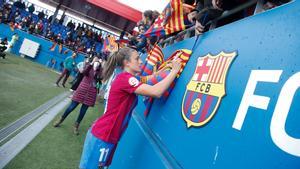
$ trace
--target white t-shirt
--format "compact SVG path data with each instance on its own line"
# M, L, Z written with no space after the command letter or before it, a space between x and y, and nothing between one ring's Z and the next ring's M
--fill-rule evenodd
M85 66L84 62L79 62L77 65L77 67L80 73L81 72L82 73L84 68L84 64Z

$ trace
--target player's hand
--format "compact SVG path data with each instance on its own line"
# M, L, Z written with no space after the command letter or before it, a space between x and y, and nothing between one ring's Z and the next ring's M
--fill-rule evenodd
M181 68L182 63L181 65L181 59L178 58L172 61L172 72L178 73Z

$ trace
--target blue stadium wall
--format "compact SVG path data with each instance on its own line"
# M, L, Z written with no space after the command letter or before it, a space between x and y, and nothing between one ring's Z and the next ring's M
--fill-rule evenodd
M160 169L165 168L206 169L210 168L221 169L227 168L236 169L256 169L260 168L277 169L300 169L300 94L299 90L300 82L300 1L296 1L280 7L255 15L208 32L202 35L198 41L190 59L171 94L166 102L155 100L149 115L146 119L143 114L145 107L140 98L139 103L133 114L127 130L122 137L117 149L110 169L128 168L133 169ZM198 58L208 54L217 55L222 51L229 53L236 50L237 54L227 73L226 80L226 94L222 99L214 117L205 125L200 127L188 127L182 116L181 108L187 84L191 79L195 70ZM195 37L167 47L163 51L166 57L181 48L191 49L195 41ZM254 91L250 92L253 87Z
M0 38L2 38L7 37L9 42L10 41L14 33L17 33L19 35L19 39L13 47L11 51L14 54L18 56L22 55L19 52L21 46L24 39L25 38L26 38L40 44L39 52L38 52L36 57L35 58L27 57L25 58L30 60L46 66L47 62L51 60L53 57L56 61L55 70L60 71L60 63L64 61L66 57L67 57L71 56L72 52L73 51L69 51L67 54L59 53L58 46L58 44L53 52L49 50L53 44L53 42L43 38L35 36L26 32L16 29L12 31L9 26L4 24L0 24ZM77 56L76 61L78 63L84 59L84 55L82 54L78 54L78 58ZM63 47L63 51L67 50L67 48Z

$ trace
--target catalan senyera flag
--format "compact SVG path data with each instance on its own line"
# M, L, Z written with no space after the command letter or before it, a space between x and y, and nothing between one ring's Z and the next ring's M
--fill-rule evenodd
M168 89L164 92L162 98L164 101L167 100L168 97L172 91L175 86L177 80L182 72L190 57L193 51L185 49L181 49L176 51L170 56L170 57L159 66L158 71L159 72L157 75L153 76L149 79L147 79L146 83L150 85L154 85L162 80L171 72L171 68L167 66L173 61L173 60L178 58L182 60L181 61L182 65L180 70L177 75L177 77L172 83ZM148 115L151 108L153 102L153 98L149 98L149 99L146 104L146 109L144 113L145 117L146 116Z
M141 76L144 77L144 76L146 77L153 74L153 72L157 72L156 71L161 64L163 63L164 55L161 48L156 44L150 51L147 56L146 59L146 63L143 65L142 70Z
M149 80L152 76L152 74L156 72L159 66L163 63L164 55L159 45L155 44L151 50L148 53L145 64L142 66L142 70L140 76L141 77L140 80L142 83L146 83L150 84L149 81ZM143 99L144 104L145 102L146 107L148 107L152 105L152 98L144 96Z
M103 51L114 52L118 50L118 42L117 44L116 40L114 36L109 36L105 38L103 45L103 49L102 49Z
M153 25L146 31L144 35L147 37L154 36L161 36L166 35L186 29L185 28L184 21L183 8L183 4L181 0L171 0L170 2L165 8L155 21Z

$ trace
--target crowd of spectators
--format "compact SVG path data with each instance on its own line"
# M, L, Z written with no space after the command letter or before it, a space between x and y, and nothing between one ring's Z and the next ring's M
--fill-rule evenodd
M129 40L129 45L131 46L135 46L138 51L144 53L149 45L153 45L158 39L155 37L147 38L144 36L143 35L150 27L154 22L157 17L159 16L159 12L150 10L147 10L143 12L142 16L142 20L138 22L136 26L137 30L138 31L133 31L130 33L126 33L125 35ZM161 38L163 38L162 36Z
M240 6L250 1L251 0L185 0L185 3L190 4L194 4L195 8L188 14L188 20L195 25L195 33L196 35L201 34L206 31L207 31L211 23L210 21L211 21L221 16L225 11L229 11L239 7ZM253 5L245 9L239 11L219 21L218 22L216 26L218 27L238 20L249 16L254 14L256 6L256 4ZM279 6L290 1L291 0L265 0L260 2L264 3L263 4L263 9L261 10L267 10L274 7Z
M102 48L105 37L100 33L93 31L91 27L84 24L79 23L76 25L71 20L65 25L63 25L64 16L59 20L52 15L48 17L42 10L36 15L34 14L35 8L33 4L32 4L26 9L25 3L19 0L12 5L4 3L0 9L0 23L9 24L13 30L14 28L21 29L29 33L44 37L53 41L53 45L49 50L55 50L56 46L59 46L59 52L67 54L70 50L93 54L94 55L103 55ZM210 21L211 21L222 15L224 11L232 10L242 4L248 2L248 0L183 0L183 8L184 21L186 28L193 27L195 31L192 33L196 35L201 34L208 30ZM136 28L138 28L129 32L121 32L120 39L128 39L129 45L135 47L140 52L144 53L150 50L154 44L159 43L171 36L176 36L178 32L165 36L147 38L143 35L151 26L159 15L159 12L150 10L146 10L142 15L142 20L137 23ZM219 22L217 26L221 26L248 16L253 14L255 6L249 8L236 13L233 15ZM289 1L290 0L269 0L264 2L264 6L265 10L280 5ZM63 44L70 49L63 51L62 49ZM183 39L183 36L178 36L176 40L179 41Z
M208 31L210 27L213 22L212 21L221 16L225 11L229 11L237 8L246 3L250 0L183 0L183 12L184 22L186 29L193 27L194 32L191 32L191 36L198 35ZM184 39L184 34L177 34L180 32L175 32L171 34L166 36L154 37L147 38L142 35L150 28L150 26L154 23L155 19L159 16L159 12L155 11L148 10L143 13L141 21L137 23L138 31L131 34L126 34L130 41L130 45L136 46L137 50L141 52L144 52L152 46L157 43L160 43L169 37L175 37L175 41L180 41ZM254 14L255 10L256 4L255 4L230 15L230 16L218 21L215 26L218 27L238 20L249 16ZM264 0L263 3L262 10L267 10L281 5L290 1L291 0Z
M223 11L230 10L240 5L247 0L183 0L183 14L185 27L189 28L194 26L196 35L201 34L208 30L207 23L212 20L222 15ZM157 43L161 42L167 38L172 36L176 36L179 32L175 32L171 34L166 36L154 37L147 38L143 35L150 27L155 21L155 19L159 16L159 12L155 11L148 10L144 12L143 11L142 20L137 23L136 27L138 31L133 31L130 35L129 33L125 34L129 40L129 44L136 47L138 51L143 52L147 51L152 46ZM244 17L248 14L244 12L241 12L236 15L232 17L231 21L224 21L228 23ZM179 41L184 38L178 36L176 40Z
M93 53L101 54L102 45L105 38L100 31L93 31L92 27L85 24L78 23L77 25L70 20L66 25L63 25L64 16L59 20L52 15L48 17L44 11L40 11L37 15L34 14L35 8L33 4L26 8L25 3L21 1L16 1L13 5L5 3L0 6L0 23L2 23L10 25L11 29L20 29L34 35L41 36L48 39L52 40L54 43L50 50L54 50L56 45L60 46L59 51L61 53L66 53L70 50L86 53L90 52ZM62 51L62 45L65 45L69 50Z

